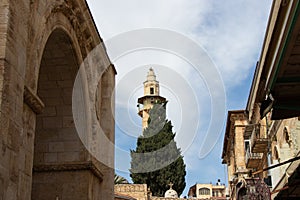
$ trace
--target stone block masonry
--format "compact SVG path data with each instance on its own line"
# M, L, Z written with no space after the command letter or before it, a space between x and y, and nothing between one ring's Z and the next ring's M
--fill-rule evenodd
M0 6L0 158L0 199L11 200L25 200L36 199L40 200L67 199L78 200L103 199L112 200L114 196L113 188L114 170L98 161L87 151L77 134L72 113L72 91L75 78L81 63L92 50L100 44L98 61L107 69L99 82L100 88L98 88L99 97L95 103L98 110L98 120L105 131L107 137L114 143L114 121L113 117L114 107L114 94L113 96L115 70L108 57L104 48L85 1L79 0L70 1L66 0L57 1L31 0L3 0ZM114 150L108 147L103 153L113 166L114 158ZM89 66L90 68L87 72L91 73L98 66ZM100 146L101 137L96 143ZM86 91L88 96L90 91Z

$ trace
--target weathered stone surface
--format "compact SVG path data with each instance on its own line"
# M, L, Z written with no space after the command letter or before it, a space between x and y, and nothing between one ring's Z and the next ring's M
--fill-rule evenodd
M33 199L86 199L113 199L113 185L114 169L110 168L96 160L84 146L77 133L74 122L72 108L72 94L75 77L79 71L80 65L93 49L98 46L97 60L100 66L107 69L100 80L100 86L97 100L87 102L94 108L99 108L97 121L101 124L107 138L114 144L114 121L113 117L114 107L114 97L113 93L115 70L110 62L101 39L96 29L85 1L79 0L70 1L66 0L53 1L37 0L3 0L0 6L0 159L0 199L26 200ZM97 136L93 142L96 151L100 151L106 163L113 167L114 157L113 145L101 144L101 137ZM87 77L91 77L98 65L91 65L85 70L89 73ZM86 93L88 99L92 95L89 89ZM48 169L43 171L34 169ZM87 84L92 80L88 79Z
M127 195L133 197L138 200L150 200L150 198L148 198L147 184L119 184L115 185L115 192L118 194L123 195Z

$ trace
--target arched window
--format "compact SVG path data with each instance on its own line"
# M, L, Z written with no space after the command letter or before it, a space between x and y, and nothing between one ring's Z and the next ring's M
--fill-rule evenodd
M274 149L274 159L277 160L278 160L279 157L277 148L275 146Z
M210 195L210 189L206 188L200 188L199 191L199 195Z
M280 161L280 160L278 148L277 146L274 146L273 151L273 158L274 160L278 160L279 163Z

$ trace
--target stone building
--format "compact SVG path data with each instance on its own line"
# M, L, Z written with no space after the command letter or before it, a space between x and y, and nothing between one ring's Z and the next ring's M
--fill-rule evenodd
M221 200L225 200L227 199L226 195L227 191L225 184L221 184L219 179L218 181L215 185L210 183L211 184L202 184L198 183L190 187L188 194L188 198L193 199L201 200L208 199L213 200L217 199Z
M245 156L245 162L248 172L248 176L267 182L271 188L272 199L300 199L299 175L300 165L299 159L300 155L299 147L300 135L300 123L299 119L300 113L300 73L299 69L300 59L300 14L299 1L294 1L274 0L271 11L260 58L257 64L245 112L245 117L248 125L244 126ZM227 131L225 134L222 159L224 163L231 166L231 160L235 155L230 153L230 149L224 144L234 142L227 139ZM227 124L227 130L235 127ZM234 188L238 188L237 183ZM232 180L229 176L229 181Z
M297 169L300 164L300 160L296 160L280 166L279 164L289 160L300 156L300 122L298 118L290 118L290 119L270 121L270 126L269 137L270 147L269 152L271 166L274 165L279 165L278 167L269 170L269 174L271 178L272 189L274 198L279 194L278 199L282 198L287 195L288 190L297 190L295 183L287 189L287 186L293 183L299 179L296 174L299 169ZM293 195L297 195L297 198L299 198L299 192L294 192Z
M299 150L300 124L299 119L300 113L299 109L300 105L300 73L298 67L300 63L299 39L300 33L300 17L298 13L300 10L298 1L289 1L277 0L273 2L261 55L257 65L247 104L246 111L248 115L249 122L258 126L265 124L267 128L264 134L253 129L251 132L252 144L261 154L262 159L268 160L267 165L275 167L259 175L265 178L270 177L272 188L272 199L284 199L289 197L300 198L300 186L295 183L300 182L299 171L299 160L291 161L284 165L280 165L289 159L299 157L300 152Z
M116 72L108 57L102 40L97 30L86 2L82 0L55 0L50 1L40 0L3 0L0 7L0 124L0 199L20 199L24 200L35 199L75 199L114 199L113 185L114 173L114 150L113 145L107 145L114 143L114 97L113 92ZM91 127L97 127L102 129L101 135L97 134ZM73 87L76 79L78 86Z
M228 181L229 196L231 200L242 199L244 195L248 198L252 198L257 199L261 198L266 200L270 198L270 192L268 186L262 181L262 177L258 175L254 176L251 174L253 170L257 170L261 169L266 166L266 160L262 158L262 154L258 153L253 153L252 150L254 149L250 142L249 138L247 134L252 125L249 124L247 116L245 110L237 110L233 111L228 111L227 121L225 134L224 139L222 157L222 163L227 165ZM264 191L264 193L260 195L259 191Z
M137 200L137 199L131 196L123 194L117 193L115 191L115 198L113 199L118 200Z
M147 184L118 184L116 185L115 186L115 190L116 196L115 200L123 199L121 198L122 196L125 200L127 196L128 197L133 198L137 200L183 200L183 198L179 198L176 191L172 189L172 184L170 184L170 189L165 192L165 197L158 197L152 196L152 194L150 190L147 186Z
M148 200L149 198L149 193L147 189L147 184L118 184L114 186L115 193L123 195L127 195L132 197L138 200Z
M225 134L224 139L222 157L222 163L227 165L228 176L228 180L230 185L237 179L244 177L248 172L246 165L246 146L244 137L244 133L245 127L248 123L244 110L237 110L235 111L228 111L227 122ZM230 190L230 194L234 191Z

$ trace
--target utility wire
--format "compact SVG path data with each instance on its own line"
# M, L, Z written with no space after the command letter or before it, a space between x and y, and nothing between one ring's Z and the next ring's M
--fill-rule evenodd
M276 164L266 168L253 172L252 171L252 175L258 174L268 170L271 169L275 168L288 163L298 160L300 160L300 156L298 157L296 157L285 161L281 163Z

